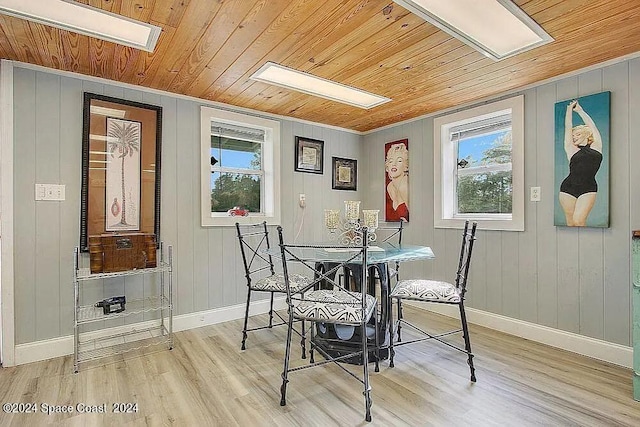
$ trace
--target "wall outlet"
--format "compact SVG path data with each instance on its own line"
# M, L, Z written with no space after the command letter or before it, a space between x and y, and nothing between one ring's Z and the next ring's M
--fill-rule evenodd
M541 187L531 187L530 190L530 200L536 202L540 201L541 199Z
M301 208L305 208L306 206L306 195L301 193L300 195L299 193L299 205Z

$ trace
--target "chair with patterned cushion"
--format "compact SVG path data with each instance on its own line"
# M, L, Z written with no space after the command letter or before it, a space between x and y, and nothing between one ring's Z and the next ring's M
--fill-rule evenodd
M399 281L390 294L390 298L400 302L406 300L428 303L455 305L459 306L461 329L435 334L430 333L400 317L395 323L391 313L390 342L390 367L394 366L395 347L433 339L457 350L467 354L467 362L470 369L472 382L476 381L474 364L464 304L464 299L467 289L467 280L477 224L474 222L470 228L470 222L466 220L463 234L459 262L454 283L432 280L415 279ZM406 341L399 339L394 344L394 331L399 330L401 325L409 327L420 334L419 338ZM461 333L464 341L464 347L442 338Z
M269 233L266 222L254 224L242 224L236 223L237 234L244 267L247 286L247 294L241 349L246 350L247 332L270 328L287 324L286 320L274 309L274 294L286 295L285 281L282 273L276 273L272 256L266 252L270 248ZM270 300L269 321L267 325L248 328L249 311L252 292L266 292L270 294ZM311 281L300 275L290 275L291 291L295 293ZM301 335L302 357L306 357L304 337L304 324L303 322ZM279 323L273 324L274 315L280 319Z
M332 363L336 365L351 376L359 380L364 387L365 405L365 420L371 421L371 402L368 364L372 358L375 363L375 370L379 372L379 345L376 333L374 348L368 346L368 332L373 328L378 329L378 319L376 298L367 293L368 269L363 267L367 265L367 228L363 227L363 245L348 247L333 245L320 246L285 244L282 234L282 228L278 226L280 248L289 309L288 329L282 377L281 396L281 406L286 405L286 392L291 372ZM359 345L351 353L337 355L314 341L315 328L328 324L354 328L360 337ZM312 327L308 328L310 332L310 363L294 367L290 367L290 352L293 324L295 320L312 322ZM358 289L352 290L342 285L336 277L337 270L353 269L355 265L360 265ZM302 289L302 293L293 294L292 269L306 272L315 279ZM354 359L363 366L362 377L358 376L342 365L346 363L353 363ZM326 261L330 267L326 270L317 270L317 261ZM313 354L316 350L325 360L314 362Z

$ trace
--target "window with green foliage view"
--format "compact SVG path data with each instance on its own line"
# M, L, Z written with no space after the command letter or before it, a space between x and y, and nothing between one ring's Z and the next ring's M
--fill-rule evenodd
M202 226L233 226L237 223L247 224L265 221L270 225L280 224L280 122L242 113L202 106L201 113L201 220Z
M480 230L524 231L524 96L518 96L480 105L434 118L434 228L462 228L467 220L476 221Z
M211 141L211 212L229 212L233 216L261 212L262 179L264 174L262 167L262 143L242 140L212 134ZM233 208L239 208L235 212Z
M500 214L512 213L512 194L513 190L511 164L512 142L512 135L510 127L496 132L490 132L484 135L475 136L458 141L457 183L457 214L479 213Z

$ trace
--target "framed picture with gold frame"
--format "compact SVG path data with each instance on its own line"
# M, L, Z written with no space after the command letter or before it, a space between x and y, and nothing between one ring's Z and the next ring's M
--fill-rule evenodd
M136 232L155 234L158 243L160 230L160 179L162 107L90 93L84 93L82 164L81 211L80 247L82 251L88 251L88 236L107 233Z
M295 160L294 171L301 172L323 174L324 141L304 137L296 136L295 139Z
M332 189L343 190L350 190L354 191L357 190L357 160L337 157L332 157Z

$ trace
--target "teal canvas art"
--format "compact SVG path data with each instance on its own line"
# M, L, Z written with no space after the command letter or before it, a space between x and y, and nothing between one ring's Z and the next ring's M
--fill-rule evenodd
M554 222L555 226L584 227L609 227L609 166L610 134L610 91L571 99L555 103L555 188L555 199Z

